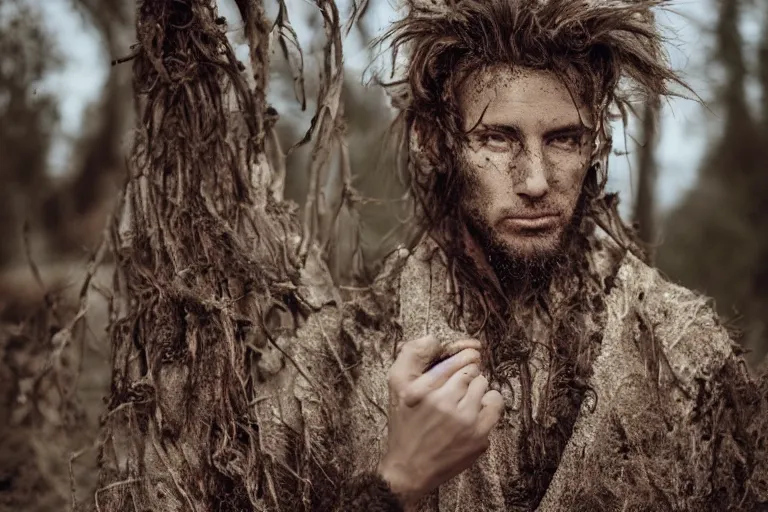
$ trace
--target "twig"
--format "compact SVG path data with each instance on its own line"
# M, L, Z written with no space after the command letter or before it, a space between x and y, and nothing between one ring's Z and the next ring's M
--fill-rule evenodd
M365 404L365 401L361 395L359 386L356 386L349 374L340 356L333 345L324 328L320 320L318 324L324 340L335 359L344 377L351 389L354 389L367 415L372 418L370 411Z
M90 447L83 448L72 454L69 459L69 466L70 488L71 495L72 501L72 511L74 512L78 509L78 505L76 493L76 485L74 473L73 469L73 465L74 461L88 451L95 448L94 446L88 446Z
M111 61L111 66L115 66L123 63L128 62L136 58L139 54L139 50L134 50L133 52L126 56L121 58L115 59Z
M39 268L33 259L30 240L30 226L28 221L25 221L23 225L23 239L26 257L29 266L34 278L44 295L44 301L58 323L63 323L58 313L55 302L51 298L48 290L42 278Z
M99 493L110 490L116 487L124 485L128 485L141 481L137 478L130 478L122 481L114 482L103 487L95 491L94 499L97 512L101 512L101 508L98 500Z

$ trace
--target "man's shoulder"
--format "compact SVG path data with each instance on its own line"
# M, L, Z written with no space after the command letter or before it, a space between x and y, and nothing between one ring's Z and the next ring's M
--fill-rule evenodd
M612 313L623 321L632 323L635 341L640 350L657 347L661 349L670 367L681 381L692 384L695 380L708 377L717 372L729 358L733 357L736 346L711 304L711 300L704 295L679 285L667 278L656 268L646 263L631 253L626 253L619 264L615 280L615 287L608 295ZM643 344L652 344L644 348Z

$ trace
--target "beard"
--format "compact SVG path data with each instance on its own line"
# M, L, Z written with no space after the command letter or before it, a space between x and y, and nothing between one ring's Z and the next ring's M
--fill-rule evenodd
M548 234L539 241L534 233L526 240L524 249L507 242L488 222L477 210L465 209L463 213L465 225L469 234L480 247L488 263L494 272L508 298L531 292L544 291L555 276L565 274L572 270L574 262L578 259L581 221L583 217L583 201L580 199L574 213L567 224L555 233Z
M513 232L504 232L502 226L494 224L486 215L487 203L480 193L483 189L476 170L463 156L458 155L455 162L458 172L459 206L459 221L479 249L494 273L508 299L523 294L531 296L547 290L554 277L568 275L583 257L586 237L583 221L589 209L583 181L581 192L572 208L570 216L561 224L549 230L517 230ZM527 210L543 212L552 211L565 215L569 209L562 196L557 199L545 198L533 200L527 205Z

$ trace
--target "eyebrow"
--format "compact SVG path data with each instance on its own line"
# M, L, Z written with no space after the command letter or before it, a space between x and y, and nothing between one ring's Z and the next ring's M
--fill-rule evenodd
M549 138L567 135L582 135L588 132L589 130L585 125L577 123L571 123L545 132L544 137ZM511 136L520 136L521 132L520 128L516 125L502 124L491 124L481 123L471 132L482 131L493 131L510 135Z
M556 128L545 133L545 137L549 138L568 135L583 135L589 132L589 129L585 125L573 123L574 124L569 124L562 127Z

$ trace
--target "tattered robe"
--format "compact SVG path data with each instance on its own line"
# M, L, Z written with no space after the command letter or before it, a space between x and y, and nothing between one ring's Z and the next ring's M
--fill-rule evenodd
M629 253L603 250L590 255L590 263L606 283L606 321L590 384L594 392L586 397L556 472L536 511L547 512L566 510L754 510L768 502L768 481L765 474L766 436L758 430L765 424L765 393L756 387L729 336L704 298L666 280L657 272ZM358 300L343 304L331 294L311 297L315 310L294 335L279 339L277 350L263 358L265 398L259 404L264 449L272 462L267 488L284 510L399 510L381 489L364 490L386 449L388 396L387 375L399 344L432 333L445 343L468 336L448 326L452 297L447 286L446 268L437 248L424 242L411 255L404 250L390 259L375 286ZM490 447L474 465L423 499L413 510L424 512L464 512L522 510L505 503L505 488L518 472L519 382L513 383L503 394L507 413L490 434ZM538 398L546 384L546 352L538 352L530 360L535 421L547 421L537 413ZM665 362L655 369L646 364L648 351L662 349Z

